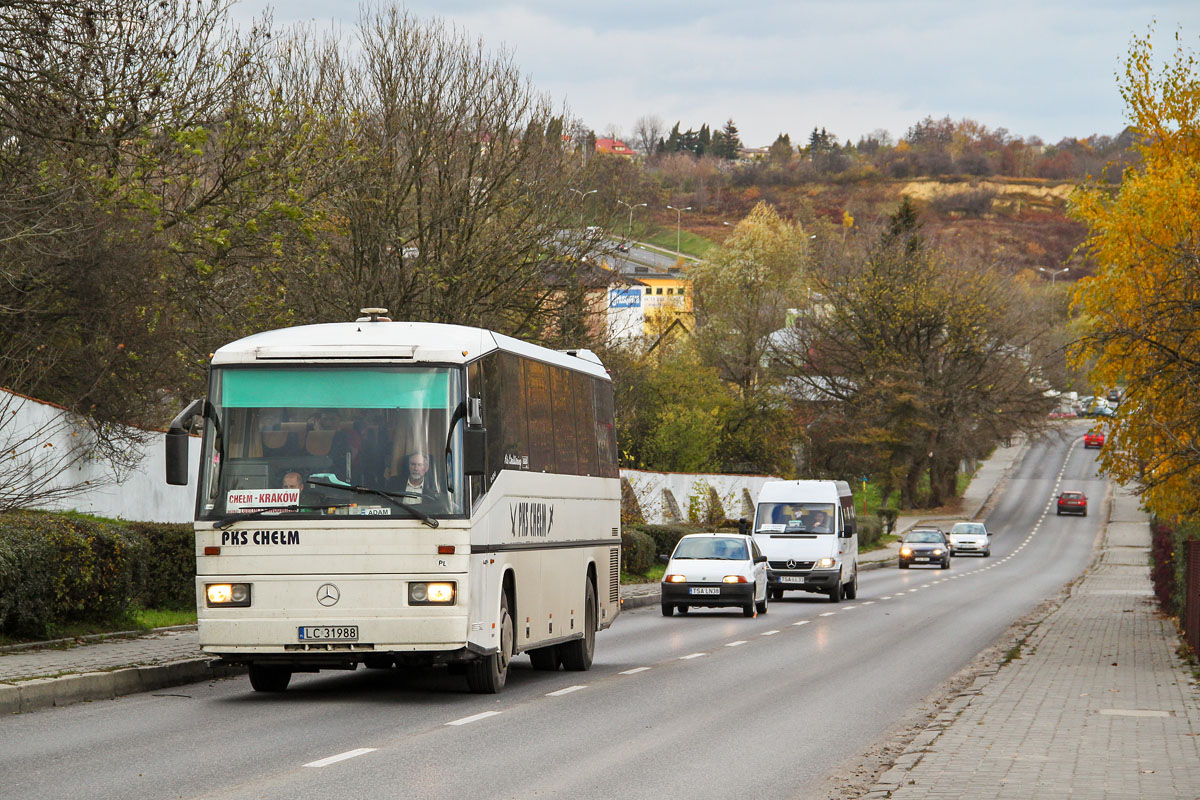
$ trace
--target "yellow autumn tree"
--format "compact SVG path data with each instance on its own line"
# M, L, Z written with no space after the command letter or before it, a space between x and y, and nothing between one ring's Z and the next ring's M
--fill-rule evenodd
M1077 364L1092 364L1092 380L1098 389L1124 385L1126 394L1116 417L1111 419L1103 463L1114 479L1141 486L1147 506L1158 514L1200 519L1200 78L1195 55L1176 34L1173 52L1157 67L1150 35L1133 39L1120 86L1132 125L1139 133L1140 165L1128 171L1116 196L1099 185L1082 189L1075 195L1074 212L1091 228L1086 246L1099 266L1095 276L1078 283L1072 305L1088 328L1073 353Z

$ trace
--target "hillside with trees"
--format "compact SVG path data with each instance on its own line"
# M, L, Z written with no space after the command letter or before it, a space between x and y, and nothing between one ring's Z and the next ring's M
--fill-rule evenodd
M602 352L618 386L623 464L659 469L879 476L913 504L943 495L946 464L984 452L993 438L1038 424L1036 403L975 431L940 431L938 405L972 388L962 371L927 373L942 389L915 394L903 414L862 397L823 397L876 426L879 437L835 449L815 420L828 418L798 386L814 366L782 350L768 352L774 334L805 317L813 334L835 319L820 313L832 274L850 277L893 260L889 232L901 218L921 247L898 262L928 280L929 299L958 286L964 308L1043 310L1019 332L979 312L989 337L962 345L991 365L1015 350L1038 384L1071 389L1084 367L1066 364L1068 282L1096 270L1077 250L1087 230L1066 214L1072 188L1090 175L1099 194L1112 192L1140 157L1131 132L1047 144L967 121L920 119L897 140L881 130L851 143L820 127L799 140L783 134L762 153L746 153L735 120L695 128L644 117L633 140L643 158L595 153L596 134L536 90L512 60L438 21L419 20L396 6L373 6L360 18L354 48L308 27L274 31L266 20L242 32L229 23L229 0L98 0L85 6L58 0L18 0L7 5L0 59L0 386L61 405L78 416L90 457L122 459L138 432L125 424L160 425L204 387L208 355L224 342L267 328L352 318L362 306L385 306L404 319L483 325L550 346L586 344ZM714 248L692 273L696 317L684 336L622 348L604 340L588 295L619 277L597 266L604 241L587 230L600 225L617 237L675 230L677 222ZM947 444L931 462L898 460L890 442L918 433ZM960 332L914 301L930 353L950 345L929 331ZM902 386L919 372L885 376L865 365L865 374ZM866 325L863 315L837 324Z

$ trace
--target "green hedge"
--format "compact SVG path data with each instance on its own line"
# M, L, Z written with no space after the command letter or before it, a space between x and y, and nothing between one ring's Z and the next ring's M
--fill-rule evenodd
M881 540L883 533L883 523L881 519L873 519L864 517L859 519L857 523L858 545L860 551L875 548Z
M645 574L655 562L655 544L653 539L645 533L634 528L629 528L622 532L622 569L628 573Z
M194 603L194 545L190 525L162 525L106 521L77 515L29 511L0 513L0 633L10 637L36 638L53 636L61 625L80 622L110 623L126 618L134 607L185 608Z

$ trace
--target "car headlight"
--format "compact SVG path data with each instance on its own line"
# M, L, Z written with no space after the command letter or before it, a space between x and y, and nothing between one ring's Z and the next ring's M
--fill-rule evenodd
M248 607L251 603L250 583L216 583L214 584L206 584L206 598L208 607Z
M941 555L944 551L940 548L935 548L933 551L933 555Z
M817 561L816 566L818 568L830 568L836 565L836 560L833 558L822 558Z
M685 576L680 574L669 574L664 576L664 582L673 583L679 583L686 582Z
M912 550L908 547L902 547L900 551L901 555L906 557L912 555Z
M744 576L740 575L726 575L723 579L723 583L747 583L748 579Z
M451 605L455 603L456 585L452 582L414 582L409 584L409 605Z

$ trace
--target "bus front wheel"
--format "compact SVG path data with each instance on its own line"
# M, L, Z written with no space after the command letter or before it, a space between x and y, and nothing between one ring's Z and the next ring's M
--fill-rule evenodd
M285 668L264 666L252 663L248 668L249 677L252 688L257 692L265 692L276 693L285 691L291 679L292 671Z
M559 645L561 660L565 669L573 671L585 671L590 669L593 660L595 636L597 626L596 601L595 591L591 579L586 581L583 637Z
M513 623L510 615L507 593L502 593L501 598L498 630L500 638L497 651L482 658L469 662L466 666L467 683L471 691L475 693L494 694L499 692L505 685L513 650Z

